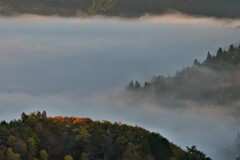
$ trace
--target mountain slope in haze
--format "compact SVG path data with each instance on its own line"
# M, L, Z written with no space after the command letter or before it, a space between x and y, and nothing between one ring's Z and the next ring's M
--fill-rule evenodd
M182 70L177 72L174 76L154 76L150 82L145 82L142 86L138 81L134 82L132 81L128 84L127 89L133 96L138 97L132 101L142 98L147 97L154 100L158 102L170 102L169 97L176 100L187 100L191 101L204 103L218 105L229 105L227 106L233 105L237 106L239 102L240 98L240 46L235 46L231 45L227 51L225 51L221 48L219 48L215 56L208 53L207 58L201 63L197 60L195 60L193 65Z
M94 121L88 118L62 117L47 117L45 111L43 112L35 112L28 115L23 113L20 120L15 120L8 123L4 121L1 122L0 127L0 159L3 160L60 160L62 159L67 160L130 160L186 160L187 158L190 160L211 160L205 154L197 150L195 146L188 148L188 151L185 151L173 144L159 134L157 133L152 133L142 128L136 126L134 127L119 123L111 123L107 121Z
M12 15L10 16L25 14L50 15L55 15L69 17L81 16L102 15L109 16L132 17L139 17L147 14L151 14L156 15L163 14L167 12L179 12L190 15L199 16L213 17L224 18L240 18L240 0L170 0L172 1L166 0L20 0L0 0L0 15Z

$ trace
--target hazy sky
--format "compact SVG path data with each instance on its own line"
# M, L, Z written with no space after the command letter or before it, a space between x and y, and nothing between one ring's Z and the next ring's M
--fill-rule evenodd
M149 80L155 74L172 75L177 71L191 64L196 57L201 61L205 58L208 51L215 52L219 47L228 48L229 44L239 44L240 20L219 20L208 18L194 18L175 15L156 17L144 17L137 19L126 19L95 17L82 19L78 18L43 17L27 15L15 18L0 17L0 120L10 120L14 118L19 118L22 112L30 112L38 110L46 110L49 115L69 115L124 122L130 124L137 124L153 131L158 131L175 143L183 147L195 144L217 160L218 150L214 146L221 146L222 140L226 144L231 142L236 130L233 118L225 116L224 110L216 114L216 110L209 112L216 116L210 116L197 110L171 110L146 104L139 106L132 106L111 97L119 91L124 90L126 84L135 79L142 81Z

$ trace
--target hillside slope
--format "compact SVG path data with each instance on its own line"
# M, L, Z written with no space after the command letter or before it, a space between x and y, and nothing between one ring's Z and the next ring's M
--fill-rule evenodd
M132 81L128 84L127 89L133 95L137 97L149 97L157 101L165 102L169 102L169 97L180 100L186 100L210 104L223 105L228 105L235 104L239 103L240 97L240 45L236 47L231 45L227 51L225 51L221 48L219 48L215 56L208 53L207 58L201 63L195 60L193 66L185 68L180 71L176 72L175 76L154 76L150 82L145 82L142 86L138 81L134 82Z
M113 123L106 121L94 121L88 118L62 117L47 117L45 111L41 113L39 111L27 115L23 112L20 120L14 120L8 123L3 120L0 124L0 160L57 160L74 160L72 159L81 160L186 160L187 157L190 160L211 160L208 158L194 146L185 151L170 142L159 134L150 132L137 126L129 126L118 122Z

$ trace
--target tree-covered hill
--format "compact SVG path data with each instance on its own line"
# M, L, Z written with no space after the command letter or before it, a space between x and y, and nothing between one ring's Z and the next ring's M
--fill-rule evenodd
M190 100L198 102L206 102L212 104L216 104L220 105L229 104L227 105L233 104L239 102L240 98L240 46L235 46L231 45L227 51L226 51L221 48L219 48L215 56L208 53L206 58L201 64L198 60L194 60L193 65L182 70L177 72L174 76L154 76L150 82L146 82L142 85L137 81L133 82L132 80L127 87L127 91L131 92L138 97L138 95L145 97L149 97L153 98L158 101L168 101L170 97L175 99Z
M137 126L129 126L118 122L113 123L106 121L94 121L88 118L62 117L47 117L45 110L44 112L35 112L28 115L22 113L21 119L12 121L8 123L3 120L0 124L0 160L74 160L80 160L211 160L205 154L197 150L195 146L189 148L185 151L170 142L159 134L150 132Z
M132 17L138 17L147 14L159 15L168 12L183 12L181 13L197 16L217 17L222 18L240 18L240 0L20 0L0 0L0 15L12 15L27 14L50 15L56 15L70 17L76 16L103 15L109 16Z

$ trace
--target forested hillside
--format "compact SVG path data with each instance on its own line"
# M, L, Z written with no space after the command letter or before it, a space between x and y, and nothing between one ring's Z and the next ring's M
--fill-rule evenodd
M2 121L0 125L0 159L3 160L60 160L62 159L67 160L102 160L100 159L109 160L182 160L188 158L191 160L210 160L203 153L197 150L195 146L189 148L185 151L171 143L168 140L157 133L152 133L144 129L137 126L130 126L117 122L113 123L106 121L94 121L88 118L62 117L47 117L45 110L44 112L36 112L28 115L22 113L21 119L8 122Z
M235 46L231 45L227 51L226 51L221 48L219 48L215 56L208 53L206 59L202 63L195 59L193 65L182 70L177 72L174 76L154 76L151 81L145 83L141 85L138 81L132 81L127 85L127 90L133 93L136 97L140 96L153 98L158 101L170 100L167 98L171 97L175 99L179 99L190 100L197 102L204 102L212 104L216 104L221 105L228 104L228 105L236 103L240 100L240 46Z
M240 18L240 0L170 0L172 1L166 0L20 0L0 0L0 15L12 15L27 14L50 15L56 15L69 17L70 16L78 16L101 15L111 16L130 17L138 17L147 14L159 15L168 12L183 12L181 13L197 16L203 16L225 18Z

